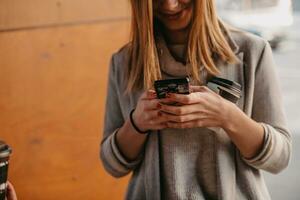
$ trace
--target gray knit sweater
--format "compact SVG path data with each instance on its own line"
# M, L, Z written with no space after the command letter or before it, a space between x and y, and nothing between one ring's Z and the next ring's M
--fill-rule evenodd
M193 200L204 199L217 199L216 175L216 161L214 157L214 147L213 138L215 133L206 128L195 128L191 129L165 129L160 131L159 138L159 147L161 151L161 175L161 191L163 199L189 199ZM178 59L185 60L185 45L167 45L161 36L157 41L160 54L160 64L162 71L163 78L166 79L184 77L188 76L187 69L188 66L181 63L175 60L174 56ZM207 75L206 71L202 67L200 71L202 85L206 83Z
M129 162L122 154L116 145L115 136L118 130L127 118L132 108L134 108L142 91L132 93L128 95L124 94L125 87L124 71L128 62L128 47L126 46L113 55L110 67L103 139L101 143L100 157L107 172L116 177L121 177L133 171L125 199L150 199L157 200L166 198L171 199L208 199L212 198L229 200L236 199L270 199L270 197L260 170L264 170L273 173L277 173L284 169L288 164L291 152L291 139L286 124L285 116L282 108L281 95L275 70L271 49L267 42L251 34L235 31L225 32L230 45L241 62L237 64L226 64L216 59L218 68L221 72L221 77L239 82L242 86L242 97L236 105L250 117L263 125L265 133L265 140L262 148L258 155L251 159L244 158L222 128L215 131L204 128L182 130L168 129L160 133L153 131L148 137L144 150L136 160ZM167 140L160 136L166 135L170 134ZM246 130L244 134L252 134ZM184 141L183 145L180 141Z

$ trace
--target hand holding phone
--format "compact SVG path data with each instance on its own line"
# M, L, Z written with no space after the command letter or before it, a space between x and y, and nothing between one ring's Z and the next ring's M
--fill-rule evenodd
M169 93L185 94L189 94L190 93L189 88L189 80L186 76L186 78L175 79L171 79L159 80L155 81L154 86L157 96L158 99L166 98L166 94Z

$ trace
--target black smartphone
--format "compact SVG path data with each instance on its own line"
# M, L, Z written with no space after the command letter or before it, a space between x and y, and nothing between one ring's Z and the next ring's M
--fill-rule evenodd
M186 78L174 79L172 79L158 80L154 82L154 87L157 94L157 98L161 99L166 97L166 94L169 93L187 94L191 93L189 91L189 79L187 76Z

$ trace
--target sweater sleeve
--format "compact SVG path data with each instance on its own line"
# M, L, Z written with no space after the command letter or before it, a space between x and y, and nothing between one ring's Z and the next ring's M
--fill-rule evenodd
M123 125L124 121L118 96L117 88L118 88L117 82L117 78L116 74L114 56L113 56L110 63L107 93L104 124L104 130L102 142L101 141L100 156L101 160L106 171L110 174L115 177L121 177L126 175L139 164L142 159L140 155L136 160L129 161L125 158L120 150L119 150L116 139L116 135L120 127Z
M282 97L279 85L279 80L275 71L275 64L270 45L266 42L256 69L255 76L255 82L252 113L252 118L263 126L264 130L264 141L263 146L259 153L254 157L250 159L243 158L246 163L255 168L264 170L273 173L278 173L287 167L290 159L291 151L291 137L287 127L285 114L283 110Z

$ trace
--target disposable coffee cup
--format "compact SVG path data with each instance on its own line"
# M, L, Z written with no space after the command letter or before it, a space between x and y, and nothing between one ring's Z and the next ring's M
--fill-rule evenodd
M9 167L9 157L12 151L11 149L7 144L2 141L0 141L0 200L5 200L7 187L8 165Z
M237 103L241 96L241 86L239 83L229 80L217 77L213 77L209 82L208 80L207 87L209 88L224 98L233 103Z
M241 96L241 90L242 88L240 84L236 82L230 80L217 77L213 77L212 79L208 81L207 86L209 88L213 91L229 101L235 104L237 103ZM215 132L219 132L222 131L222 128L218 127L210 127L207 129L209 129Z

